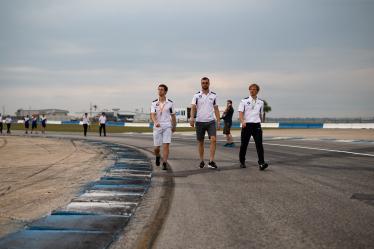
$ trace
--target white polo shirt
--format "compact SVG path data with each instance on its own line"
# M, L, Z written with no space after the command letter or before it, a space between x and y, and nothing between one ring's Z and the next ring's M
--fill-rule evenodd
M239 104L238 111L244 113L244 121L247 123L261 123L260 113L261 114L263 113L263 109L264 103L261 99L258 98L257 97L255 101L252 97L249 97L242 99L240 103Z
M208 94L205 94L201 91L200 91L194 95L191 103L192 105L196 105L196 112L197 110L196 118L196 122L208 122L216 120L215 115L214 106L217 106L217 98L216 93L215 93L211 91L210 90Z
M7 124L10 124L12 121L13 120L9 117L8 116L5 120L6 125Z
M157 121L162 127L172 127L172 124L171 115L175 113L173 101L169 100L171 99L166 99L164 103L163 103L159 101L161 100L157 99L152 102L151 107L151 113L156 113Z
M82 124L87 124L88 126L89 122L89 118L87 115L87 117L84 115L83 114L82 120Z
M107 119L106 116L101 115L99 118L99 123L101 124L105 124Z

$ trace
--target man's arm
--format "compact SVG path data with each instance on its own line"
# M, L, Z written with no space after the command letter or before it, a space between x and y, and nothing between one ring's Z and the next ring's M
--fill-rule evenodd
M192 104L191 107L190 119L190 123L191 127L194 127L195 125L195 120L194 116L195 118L196 109L196 105Z
M246 124L244 120L244 113L240 111L239 112L239 118L241 125L242 123L242 128L245 128L246 126Z
M153 113L150 114L151 118L151 119L155 126L158 127L160 126L157 120L156 113L151 112Z
M217 122L217 129L220 130L220 114L219 109L217 105L215 105L214 108L216 118Z
M176 130L176 124L177 126L176 119L176 115L174 114L171 115L172 119L172 131L175 132Z

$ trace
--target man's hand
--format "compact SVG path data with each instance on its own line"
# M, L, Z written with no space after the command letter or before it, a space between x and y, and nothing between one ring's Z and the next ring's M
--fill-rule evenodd
M190 121L190 126L193 127L195 126L195 122L194 118L191 118Z
M246 123L244 122L242 122L242 128L246 128Z
M172 132L173 134L176 130L176 127L174 125L172 128Z
M155 123L156 128L157 127L160 127L160 124L159 123Z
M221 129L221 125L219 121L217 123L217 130L220 130Z

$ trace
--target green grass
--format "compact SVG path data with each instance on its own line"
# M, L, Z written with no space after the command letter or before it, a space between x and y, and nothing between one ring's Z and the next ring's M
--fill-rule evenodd
M74 124L68 124L60 125L52 124L48 124L46 128L46 131L67 132L83 132L83 126ZM109 133L115 133L136 132L152 132L152 128L144 127L127 127L111 126L107 126L105 130ZM24 130L24 125L22 124L12 124L11 129L12 130ZM97 125L91 125L89 129L88 128L88 132L99 132L99 126ZM181 128L177 128L177 131L194 131L194 128L182 127ZM37 131L41 131L41 125L38 125Z
M83 126L74 124L66 124L62 125L52 124L48 124L46 130L46 131L65 132L83 132ZM105 130L109 133L114 133L137 132L152 132L152 128L144 127L127 127L111 126L107 126ZM12 124L11 129L12 130L24 130L24 125L22 124ZM192 131L196 130L194 128L186 127L179 127L178 129L177 127L177 132ZM96 123L96 125L91 125L89 129L88 128L88 132L99 132L99 127ZM38 125L37 131L41 131L41 125ZM232 128L232 130L240 130L240 128Z

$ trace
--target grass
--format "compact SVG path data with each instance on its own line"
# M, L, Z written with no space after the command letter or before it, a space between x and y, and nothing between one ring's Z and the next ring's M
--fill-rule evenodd
M82 132L83 134L83 126L75 124L66 124L62 125L52 124L48 124L46 128L46 131L64 132ZM134 132L138 133L147 132L152 132L152 128L144 127L131 127L111 126L107 126L105 130L109 133L119 133ZM22 124L12 124L11 129L12 130L24 130L24 125ZM177 127L177 132L191 131L195 131L195 128L187 127L179 127L178 129ZM99 127L96 123L96 125L91 125L88 130L88 132L99 132ZM41 125L38 125L37 131L41 131ZM230 130L240 130L240 128L233 128ZM4 124L4 128L6 129L6 127ZM31 130L30 128L29 131Z
M46 128L46 131L67 132L82 132L83 134L83 126L74 124L66 124L62 125L52 124L48 124ZM144 127L129 127L111 126L107 126L105 130L109 133L115 133L136 132L152 132L152 128ZM12 124L11 129L12 130L24 130L24 125L22 124ZM99 126L97 125L91 125L88 130L88 132L99 132ZM180 132L185 131L194 131L194 128L182 127L176 129ZM41 125L38 125L37 131L41 131Z

